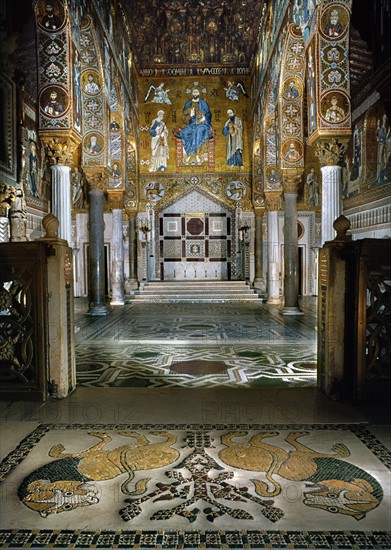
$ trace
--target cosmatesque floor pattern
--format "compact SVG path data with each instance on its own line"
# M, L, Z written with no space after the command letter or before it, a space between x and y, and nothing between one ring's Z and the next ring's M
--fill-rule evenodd
M261 425L163 424L41 424L25 437L3 460L1 469L6 505L1 514L0 547L5 548L305 548L389 549L391 545L389 508L391 504L390 483L391 453L361 424L268 424Z
M86 318L86 302L76 302L76 343L78 387L67 399L49 399L46 403L1 401L0 405L1 436L0 443L0 548L83 549L137 548L142 549L243 549L247 548L368 550L391 549L390 515L390 430L389 407L378 401L368 408L330 401L316 389L316 315L314 299L301 303L306 315L295 318L283 318L277 308L261 304L233 305L132 304L115 309L105 318Z
M212 387L303 386L312 386L316 384L316 343L314 299L307 299L305 303L306 315L295 318L283 317L276 308L260 303L240 304L130 304L114 310L107 319L85 318L81 301L76 321L77 329L76 339L77 377L79 385L94 387L112 386L117 387Z

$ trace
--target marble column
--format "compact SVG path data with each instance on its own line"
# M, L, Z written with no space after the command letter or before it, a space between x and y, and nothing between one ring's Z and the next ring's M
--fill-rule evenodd
M71 180L70 176L71 166L73 162L73 153L76 149L80 140L80 136L76 136L72 131L68 130L54 133L50 132L40 131L40 137L47 150L47 156L51 164L51 212L59 219L58 237L67 241L69 246L72 246L71 191Z
M264 275L263 270L263 234L262 230L263 220L263 216L266 208L257 208L255 211L255 245L254 249L255 261L255 275L253 283L254 288L258 289L265 294L266 291L266 287Z
M125 301L124 276L124 247L123 224L123 190L117 189L110 189L107 191L109 203L112 213L112 232L111 255L111 284L112 296L110 305L124 305Z
M71 167L67 165L55 164L51 166L52 202L52 213L56 216L59 221L58 237L67 241L69 246L72 246L72 230L71 207L71 188L70 175Z
M268 294L267 303L272 304L276 304L280 303L280 279L279 275L280 271L280 245L279 241L278 220L279 192L275 192L271 193L265 193L266 202L268 210L267 217L267 245L268 257L267 288Z
M335 236L335 231L333 227L333 223L342 214L342 199L341 195L342 179L342 168L339 166L333 165L335 166L325 166L321 167L322 177L322 223L321 246L327 241L333 240Z
M333 240L335 236L335 231L333 227L333 222L342 214L342 169L341 165L346 149L346 138L339 141L336 139L324 140L317 143L317 151L316 153L320 160L322 176L322 207L321 216L322 216L321 247L327 241Z
M112 244L111 276L112 296L110 304L113 305L124 305L125 301L124 296L124 257L123 234L123 211L119 208L114 208L112 211L112 229L113 233Z
M104 233L104 193L103 188L95 186L90 188L89 193L89 307L87 315L94 316L103 316L109 313L106 303L105 296L105 277L106 279L105 266Z
M126 212L128 216L129 224L129 277L128 284L130 290L135 290L139 287L137 272L137 242L136 219L136 211L131 210L127 209Z
M299 290L299 270L298 247L297 214L297 190L302 174L295 173L291 175L284 174L284 197L285 201L284 222L284 306L281 313L284 315L300 315L304 313L299 308L298 300Z

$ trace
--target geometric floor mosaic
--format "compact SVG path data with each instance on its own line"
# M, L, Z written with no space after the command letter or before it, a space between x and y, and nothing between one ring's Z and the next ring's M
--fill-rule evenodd
M118 387L149 387L153 388L181 386L190 388L205 387L235 387L248 388L260 386L276 387L285 386L316 386L316 350L314 345L292 344L268 345L206 345L195 344L188 346L168 344L155 345L150 343L146 349L145 345L107 344L96 344L89 346L76 346L78 385L97 387L113 386ZM178 362L191 363L197 362L202 368L204 362L219 361L223 363L220 373L207 373L200 369L194 373L180 373L176 367Z
M180 386L185 388L208 387L236 387L249 388L261 386L275 387L290 386L316 386L316 351L315 312L308 311L305 316L294 318L283 317L276 309L264 304L260 303L232 304L131 304L113 311L108 318L89 318L79 314L76 320L76 346L77 380L79 385L94 387L148 387L155 388ZM216 361L221 362L221 368L208 370L207 366ZM182 370L178 367L178 363L187 363Z
M30 433L3 461L0 467L4 507L1 515L0 548L312 548L391 549L390 520L391 495L390 490L391 453L361 425L333 424L228 425L198 424L179 425L169 424L42 424ZM23 529L19 529L19 519L23 511Z

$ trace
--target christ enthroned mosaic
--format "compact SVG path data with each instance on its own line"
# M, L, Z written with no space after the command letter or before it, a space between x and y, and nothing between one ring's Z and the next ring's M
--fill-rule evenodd
M251 542L282 531L289 537L301 537L306 544L326 531L333 537L330 527L357 542L359 538L367 544L370 537L378 536L377 546L353 546L357 548L387 548L391 540L385 532L390 526L388 510L390 505L390 453L361 426L335 425L99 425L42 425L29 435L2 463L2 477L7 483L7 506L2 516L1 547L11 547L17 537L22 548L20 527L22 516L23 532L31 537L50 533L58 545L72 525L72 547L77 547L77 538L87 524L97 538L101 535L102 523L112 534L111 547L121 547L120 535L150 536L151 548L157 547L162 536L170 534L163 547L176 548L179 534L183 539L190 530L194 547L205 545L207 536L227 541L236 532L237 543L247 541L247 547L260 547Z

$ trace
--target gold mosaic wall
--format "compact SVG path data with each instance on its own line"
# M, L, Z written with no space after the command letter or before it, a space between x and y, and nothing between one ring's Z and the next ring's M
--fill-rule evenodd
M248 96L249 81L245 78L207 76L200 78L167 78L141 79L139 83L139 98L140 174L169 173L176 174L228 172L232 174L250 171L250 153L249 149L250 137L249 117L250 103ZM193 105L188 105L193 98L197 99L195 112L191 112ZM231 109L232 113L226 114Z

